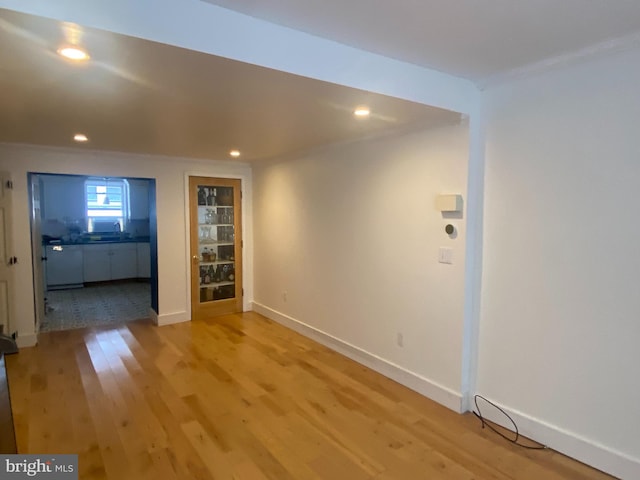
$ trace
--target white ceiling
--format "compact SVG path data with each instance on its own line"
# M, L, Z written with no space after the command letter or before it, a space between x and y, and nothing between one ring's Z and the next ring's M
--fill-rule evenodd
M239 147L244 161L270 158L352 140L416 128L429 128L459 121L459 114L399 99L268 69L185 49L85 27L82 42L92 53L92 61L84 67L68 64L55 55L55 49L64 39L62 22L0 8L0 142L76 147L70 136L79 130L89 135L91 142L81 148L218 159L228 158L228 150ZM469 79L480 85L513 71L526 71L530 66L599 50L640 42L640 0L393 0L201 0L225 8L351 46ZM350 112L358 104L368 104L375 113L366 121L355 121Z
M294 75L176 47L94 29L83 28L81 42L91 53L91 61L84 65L72 64L55 54L56 49L65 39L63 24L58 21L0 9L0 134L0 142L75 147L72 137L75 132L85 133L91 140L80 148L228 160L230 150L236 148L243 152L239 160L250 161L285 155L346 141L417 128L427 128L459 122L460 114L386 96ZM373 109L370 118L358 121L352 114L354 107L363 104Z
M640 0L333 0L202 0L209 3L364 50L434 69L482 83L489 78L532 64L567 55L601 44L605 48L616 44L615 40L626 41L640 31Z

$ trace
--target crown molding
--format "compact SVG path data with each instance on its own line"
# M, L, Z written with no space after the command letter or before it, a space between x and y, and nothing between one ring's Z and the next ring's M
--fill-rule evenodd
M481 90L484 90L507 83L537 75L550 71L592 60L596 58L606 56L640 47L640 31L631 34L603 41L575 51L569 52L499 73L495 75L489 76L476 82L477 87Z

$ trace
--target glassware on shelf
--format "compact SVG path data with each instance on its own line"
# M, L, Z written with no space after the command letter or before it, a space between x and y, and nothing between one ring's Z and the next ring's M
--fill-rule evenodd
M242 302L240 296L242 276L240 270L242 265L240 256L235 258L236 251L240 251L240 236L236 244L235 231L241 232L242 228L235 229L236 211L241 214L240 195L240 181L235 179L206 179L195 177L189 179L191 207L196 203L192 211L191 223L192 241L191 245L193 268L191 272L197 293L192 312L198 319L242 309Z
M200 186L198 188L197 197L198 205L203 206L205 206L207 202L207 194L204 187Z
M211 241L212 237L211 236L211 227L205 226L201 226L200 229L200 241L203 242Z
M233 226L219 226L217 232L218 237L217 238L219 242L234 242L234 230Z
M202 284L206 285L210 283L212 279L209 271L206 267L202 268L201 266L201 278Z
M214 206L215 206L217 201L216 197L217 195L216 188L212 188L208 187L207 190L207 205Z
M202 261L205 262L215 262L217 257L217 253L211 250L209 250L206 246L203 250L202 255Z

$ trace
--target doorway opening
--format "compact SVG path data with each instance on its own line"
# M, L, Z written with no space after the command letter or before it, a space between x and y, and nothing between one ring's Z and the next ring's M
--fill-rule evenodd
M56 331L95 326L115 325L131 321L149 318L149 310L151 306L150 283L149 279L136 279L132 280L113 281L101 283L88 283L82 288L76 288L49 290L45 298L45 316L40 326L40 332Z
M151 309L157 311L157 253L155 195L155 179L120 177L104 177L58 174L29 173L31 209L31 224L36 332L44 332L105 325L113 325L150 317Z

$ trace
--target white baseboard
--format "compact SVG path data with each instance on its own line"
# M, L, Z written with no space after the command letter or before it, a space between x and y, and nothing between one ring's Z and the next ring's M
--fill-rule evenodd
M640 478L640 460L558 427L497 403L487 397L511 416L518 427L519 433L525 437L530 438L572 458L576 459L595 468L619 478L629 480ZM479 400L479 405L485 418L495 422L513 431L513 426L505 417L490 406Z
M463 412L462 395L419 375L380 357L348 343L307 324L259 303L253 302L252 309L270 319L316 341L321 344L336 351L361 364L459 413Z
M15 340L18 348L25 348L32 347L37 345L37 334L30 334L24 335L18 334Z
M159 315L151 308L150 314L151 318L155 325L162 326L179 323L190 321L191 319L187 311L180 312L176 312L168 314L163 314Z

